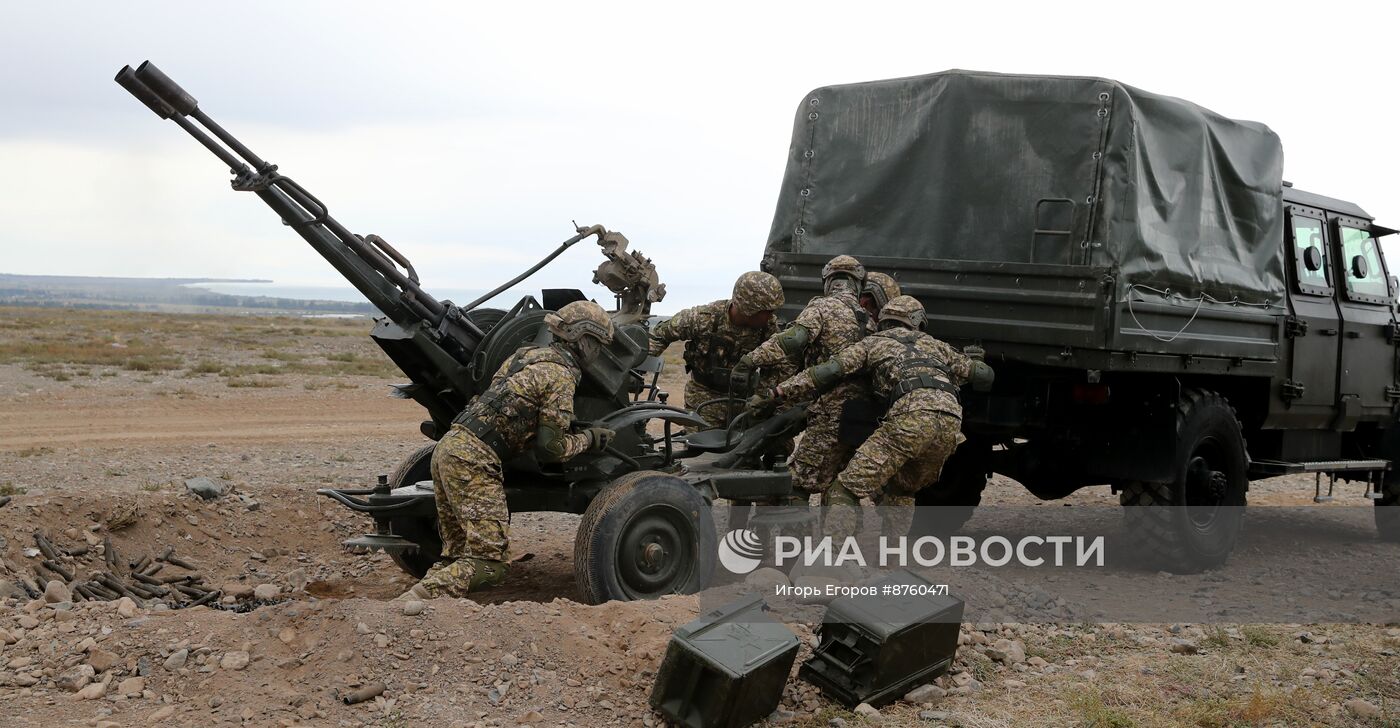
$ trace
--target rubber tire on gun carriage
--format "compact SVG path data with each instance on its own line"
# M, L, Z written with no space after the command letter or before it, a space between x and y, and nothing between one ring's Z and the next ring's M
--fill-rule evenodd
M627 601L698 592L709 584L717 561L718 543L710 506L692 485L677 477L656 471L640 471L626 474L604 487L589 505L582 518L575 537L574 572L581 600L588 605L615 600Z
M1168 483L1130 482L1121 485L1120 497L1126 531L1147 561L1174 573L1196 573L1223 565L1235 545L1242 526L1248 483L1248 456L1240 423L1233 409L1221 395L1206 390L1185 389L1177 406L1177 461L1175 481Z
M436 517L408 516L390 520L390 526L393 533L417 544L419 548L414 551L390 554L393 561L403 570L417 579L421 579L434 564L441 559L441 541L438 531ZM402 460L388 477L388 485L394 489L419 482L431 480L431 457L437 442L430 442L420 447Z

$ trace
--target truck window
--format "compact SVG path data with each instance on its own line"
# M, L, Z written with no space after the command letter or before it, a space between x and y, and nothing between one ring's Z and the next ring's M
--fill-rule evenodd
M1368 231L1341 224L1342 262L1346 269L1346 289L1350 298L1378 302L1385 302L1389 300L1389 289L1377 242Z
M1293 229L1294 251L1294 261L1300 291L1317 295L1330 295L1331 291L1328 270L1328 260L1324 236L1324 227L1321 220L1295 215L1291 216Z

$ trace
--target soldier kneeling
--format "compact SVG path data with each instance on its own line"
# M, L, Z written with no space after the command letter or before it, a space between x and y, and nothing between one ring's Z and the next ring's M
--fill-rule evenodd
M570 435L575 389L581 375L581 365L589 362L614 338L613 324L603 309L594 302L576 301L545 317L545 324L556 340L549 345L522 349L500 367L486 391L471 401L433 451L431 466L443 559L400 598L464 597L469 591L502 582L508 560L509 515L503 481L503 465L533 447L540 462L563 462L589 450L604 450L615 433L607 428L594 428Z
M859 531L859 498L883 499L884 513L895 521L886 520L887 535L898 536L907 533L916 491L937 480L945 462L962 440L959 386L970 382L977 391L990 388L995 374L990 366L923 332L924 307L914 297L901 295L882 308L877 332L839 351L835 356L750 399L749 407L762 413L785 399L799 400L837 386L846 378L866 374L876 396L888 401L888 409L876 431L860 446L829 489L827 527L833 537L843 538Z

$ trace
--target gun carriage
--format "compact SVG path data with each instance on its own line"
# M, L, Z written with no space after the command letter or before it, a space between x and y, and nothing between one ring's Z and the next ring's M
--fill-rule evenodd
M627 237L598 225L581 227L535 266L464 306L436 298L425 290L412 263L382 236L356 234L333 217L324 203L209 118L193 97L148 61L136 68L124 67L114 80L160 117L175 122L229 167L234 191L251 191L380 310L369 336L411 381L394 387L392 396L415 400L428 412L420 430L430 441L409 455L372 488L316 491L374 519L375 531L345 542L350 549L385 551L403 570L420 577L441 556L430 468L432 449L470 399L483 391L504 361L522 346L549 343L544 314L586 296L577 289L552 289L523 297L509 309L480 307L584 240L595 237L606 259L592 277L615 295L616 309L610 313L618 332L612 345L586 367L574 401L578 423L615 429L617 438L605 452L587 454L563 464L546 465L529 453L506 463L505 485L510 512L559 511L583 514L575 546L575 573L582 600L591 603L695 592L708 584L718 550L710 506L717 497L744 504L785 495L792 489L787 471L764 455L772 444L800 426L804 412L801 407L752 426L741 416L724 429L710 430L695 412L668 404L658 384L663 362L647 355L647 329L651 305L666 293L649 258L628 249Z

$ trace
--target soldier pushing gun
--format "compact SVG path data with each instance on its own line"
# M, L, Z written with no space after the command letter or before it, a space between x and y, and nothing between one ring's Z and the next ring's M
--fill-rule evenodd
M799 360L806 367L828 359L861 339L867 331L868 315L858 300L866 279L866 271L859 261L849 255L840 255L828 262L823 270L823 295L813 298L788 328L770 338L751 353L741 358L737 367L741 373L757 367L767 368L781 366L790 358ZM838 437L839 423L845 403L861 393L859 382L842 382L822 394L808 409L805 432L792 458L793 484L800 497L814 493L823 493L849 457L852 448L841 443Z
M760 413L772 409L783 400L796 400L834 390L858 375L866 375L875 394L888 402L888 409L876 431L860 446L827 492L827 524L834 537L852 536L859 528L858 498L883 499L887 515L898 514L899 522L885 524L888 533L901 536L909 530L914 493L938 479L945 461L962 441L959 387L969 382L979 391L989 390L995 377L992 368L980 359L981 352L974 348L967 355L923 332L925 317L923 306L911 296L898 296L882 308L877 332L838 352L835 356L750 399L749 408Z
M738 389L733 388L731 377L733 368L739 359L778 331L774 312L784 304L783 291L777 279L768 273L753 271L740 275L733 288L731 298L684 309L653 329L649 336L649 354L657 357L674 341L685 341L684 360L689 377L685 386L685 405L697 411L711 427L724 427L738 408L731 406L730 397L747 398L753 387L744 381ZM781 381L782 373L775 371L768 385Z
M581 364L586 364L613 340L614 328L607 314L595 302L575 301L546 316L545 325L556 340L550 345L522 349L499 368L489 387L465 408L433 451L431 471L437 495L436 504L443 559L400 598L461 597L474 590L503 581L509 556L509 519L502 465L533 447L540 462L564 462L584 452L605 450L616 433L597 426L576 434L566 434L573 418L575 389L581 377Z

